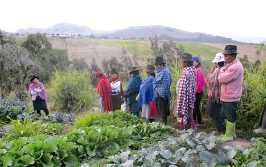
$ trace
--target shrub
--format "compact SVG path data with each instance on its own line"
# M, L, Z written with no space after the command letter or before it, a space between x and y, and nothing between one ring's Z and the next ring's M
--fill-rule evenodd
M74 112L79 113L93 104L93 98L95 93L91 85L91 78L88 72L79 72L75 70L71 69L64 72L56 71L53 76L51 80L51 86L54 91L53 94L55 102L55 108L61 111Z
M246 66L244 73L243 95L242 95L239 108L238 115L237 124L238 128L245 129L245 130L249 129L252 130L252 128L258 122L260 114L263 108L264 104L264 89L266 89L266 59L260 64L262 65L249 64L249 66Z

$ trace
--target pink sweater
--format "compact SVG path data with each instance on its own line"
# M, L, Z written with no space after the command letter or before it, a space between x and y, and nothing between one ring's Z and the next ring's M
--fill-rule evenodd
M206 83L205 82L205 77L203 71L201 67L198 67L196 70L196 74L197 84L196 93L198 93L202 92L204 88Z
M229 64L227 64L223 67L221 68L220 73L218 79L221 85L221 91L220 100L226 102L235 102L240 100L242 93L243 73L243 67L239 60L237 59L234 60L234 61Z

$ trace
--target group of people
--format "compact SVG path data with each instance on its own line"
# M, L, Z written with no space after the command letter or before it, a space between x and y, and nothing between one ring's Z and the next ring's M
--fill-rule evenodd
M193 56L188 53L184 53L179 60L183 70L182 74L176 85L177 87L176 91L177 95L176 101L173 113L177 118L180 123L180 130L198 127L202 126L202 118L200 109L200 105L205 86L208 85L208 99L206 113L215 120L217 131L224 134L221 139L223 141L229 141L236 138L235 130L237 115L236 113L242 93L243 75L243 66L237 58L237 46L233 45L227 45L222 53L217 53L212 63L214 64L209 74L205 77L201 66L201 62L198 56ZM125 99L127 111L139 117L145 118L148 122L153 122L158 115L161 122L167 125L167 118L170 114L170 98L171 96L170 87L172 83L172 73L168 68L163 57L156 57L154 65L148 65L145 70L147 77L143 80L137 68L133 66L129 73L131 76L127 89L123 91L122 85L122 81L115 69L112 69L109 80L102 72L96 72L95 75L98 80L97 91L100 97L101 112L108 112L117 110L121 110L121 102ZM47 104L47 96L43 85L37 76L32 76L29 90L33 103L34 109L40 114L40 109L44 111L46 115L49 115ZM264 109L260 121L266 130L265 116Z
M236 137L235 132L236 112L238 108L238 103L240 100L242 94L243 72L243 67L239 60L236 58L237 54L237 46L233 45L227 45L225 48L223 53L217 53L215 59L211 62L215 64L206 78L200 67L200 61L199 57L193 57L190 54L186 53L181 56L181 64L184 69L178 84L177 101L175 111L177 113L177 117L181 118L180 122L185 125L179 127L186 129L194 128L194 121L197 121L198 125L202 124L200 108L200 102L203 94L203 90L206 82L208 86L208 104L206 113L216 121L216 125L218 133L225 133L221 139L223 141L228 141L232 140Z
M126 89L123 92L121 79L118 76L117 71L113 69L111 73L111 78L108 80L104 74L100 72L96 72L96 77L98 78L98 82L97 91L100 96L101 106L101 112L108 112L116 110L121 110L121 100L125 97L126 106L126 110L136 116L140 117L140 116L150 122L154 121L157 115L161 116L161 121L166 124L167 122L167 117L169 116L170 104L170 86L172 82L172 74L166 65L163 57L157 57L154 65L148 65L145 71L147 75L146 79L144 81L142 78L137 67L132 67L129 73L131 77L131 79ZM155 75L155 70L157 71L157 75Z
M202 118L200 108L201 101L206 83L208 86L208 97L207 114L216 121L217 129L218 133L225 133L222 140L227 141L235 138L235 128L237 105L240 100L242 94L243 72L243 66L237 58L237 46L233 45L227 45L222 53L217 53L215 59L211 62L215 64L206 78L201 67L201 62L200 57L185 53L180 58L180 63L183 69L182 74L177 84L177 96L174 110L174 114L180 123L180 129L188 129L202 126ZM146 67L147 78L143 81L138 69L134 66L130 72L131 79L126 90L122 92L122 85L121 80L115 70L112 71L111 79L108 80L106 76L100 72L96 72L96 77L99 78L98 91L102 99L102 111L113 111L117 109L121 109L120 105L121 97L126 98L126 110L139 117L141 111L141 116L151 122L153 122L157 113L162 123L167 124L167 118L170 113L170 99L171 95L170 88L172 81L172 74L168 68L163 57L157 57L154 64ZM155 115L154 108L157 108Z

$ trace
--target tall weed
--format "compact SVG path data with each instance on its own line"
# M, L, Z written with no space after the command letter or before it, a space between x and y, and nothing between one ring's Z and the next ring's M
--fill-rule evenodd
M245 130L250 129L252 130L254 126L258 122L260 114L263 108L265 102L264 99L264 91L266 88L266 59L264 59L261 64L261 65L250 64L245 68L244 73L243 95L242 95L239 107L237 123L238 128L245 129Z
M89 72L81 72L71 69L64 72L56 71L53 76L51 80L51 86L54 91L55 107L58 111L74 112L78 113L84 110L90 106L94 103L94 98L96 93L91 84L91 76L90 78Z

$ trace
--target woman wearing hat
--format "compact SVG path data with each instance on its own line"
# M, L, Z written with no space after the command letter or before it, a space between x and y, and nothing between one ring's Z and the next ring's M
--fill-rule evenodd
M122 81L118 75L118 72L114 69L112 69L111 74L111 76L109 80L110 82L110 84L112 88L111 97L112 101L113 111L117 110L121 110L121 96L123 96Z
M197 126L198 128L202 127L202 118L200 109L200 105L203 94L203 92L205 85L205 78L204 73L201 67L201 62L199 57L198 56L194 56L193 59L193 65L196 69L196 77L197 83L196 94L196 98L194 104L193 117L194 121L197 121Z
M193 111L195 98L196 90L196 84L197 86L196 79L196 70L194 66L193 68L193 64L192 55L188 53L185 53L181 56L180 61L182 68L183 66L183 71L180 79L179 80L178 91L176 105L176 112L178 116L181 120L180 130L192 128L194 128Z
M220 70L224 65L224 57L223 53L217 53L214 60L211 62L215 64L214 65L207 77L208 89L208 100L206 112L209 116L215 120L216 124L217 132L219 133L223 133L225 130L224 120L223 119L220 112L221 112L222 104L221 106L220 100L220 96L221 86L219 82L218 78L220 71Z
M143 82L140 87L139 97L138 100L139 104L142 108L142 112L141 117L148 120L149 122L153 122L156 116L155 114L151 113L151 105L154 105L155 99L153 87L153 83L155 75L155 67L152 65L148 65L146 69L147 77Z
M142 82L142 79L140 75L139 76L139 71L136 67L132 67L131 71L130 72L131 77L132 77L129 83L127 88L124 92L124 96L126 99L126 111L128 111L132 113L132 114L137 116L138 118L139 116L139 112L141 109L141 107L136 99L137 95L139 94L140 86Z
M111 95L112 89L110 83L106 76L102 73L98 71L98 72L95 73L95 75L98 80L97 91L100 96L101 107L101 111L104 112L108 112L112 111L112 103L110 93Z
M39 81L39 77L35 76L34 75L31 79L31 84L29 86L29 92L31 96L33 103L33 107L36 112L37 110L37 115L38 113L41 117L41 110L43 110L47 116L48 114L49 116L49 111L47 107L47 103L48 101L46 91L43 84Z

